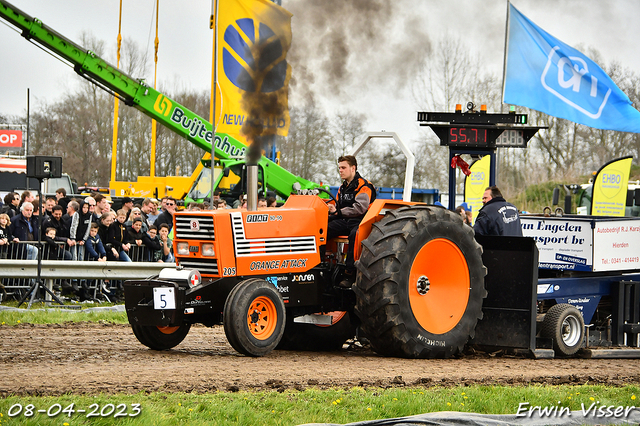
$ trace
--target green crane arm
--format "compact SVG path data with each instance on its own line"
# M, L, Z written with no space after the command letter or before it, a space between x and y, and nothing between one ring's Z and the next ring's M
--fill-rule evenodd
M211 153L211 143L215 143L215 157L223 160L244 157L247 146L232 136L224 133L216 133L214 138L212 124L180 104L139 80L133 78L108 62L47 26L39 20L28 15L4 0L0 0L0 17L7 21L22 31L22 36L37 43L46 50L62 58L71 64L76 72L98 86L119 97L128 105L132 106L204 150ZM294 183L298 182L303 190L320 186L295 175L263 156L258 163L264 170L266 186L286 198L293 190Z

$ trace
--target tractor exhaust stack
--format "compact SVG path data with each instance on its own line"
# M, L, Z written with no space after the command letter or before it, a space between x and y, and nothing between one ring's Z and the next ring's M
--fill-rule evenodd
M247 166L247 211L257 211L258 186L258 168L257 164L251 164Z

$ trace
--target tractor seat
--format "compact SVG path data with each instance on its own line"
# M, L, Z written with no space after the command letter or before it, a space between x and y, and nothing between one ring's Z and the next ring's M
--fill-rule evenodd
M348 242L349 244L348 236L338 236L329 241L333 244L335 244L335 248L336 258L340 263L344 263L346 260L346 256L348 248Z

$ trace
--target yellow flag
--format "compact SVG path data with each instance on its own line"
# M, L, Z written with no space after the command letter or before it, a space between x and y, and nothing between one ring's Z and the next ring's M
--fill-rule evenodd
M218 20L218 83L221 96L221 105L216 105L217 113L217 132L240 136L242 141L247 142L249 128L260 128L259 135L287 135L290 123L288 109L288 85L291 75L291 67L285 59L291 43L291 14L283 8L267 0L220 0Z
M485 190L489 186L490 178L490 172L491 158L489 155L485 155L482 159L474 162L470 167L471 174L465 178L465 190L464 194L465 202L469 204L472 208L473 220L474 224L479 211L482 207L482 197Z
M625 208L627 195L628 181L632 161L632 157L630 156L614 160L601 167L594 178L593 185L592 203L591 214L598 216L606 216L623 217L625 214Z

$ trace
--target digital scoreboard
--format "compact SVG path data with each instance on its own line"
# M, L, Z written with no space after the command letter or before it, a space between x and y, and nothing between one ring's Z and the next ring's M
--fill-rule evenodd
M450 127L448 133L448 145L479 145L486 146L488 142L488 128L466 127Z
M467 105L467 112L462 112L462 104L457 104L455 112L417 112L417 120L421 126L427 126L431 128L440 140L440 145L449 147L449 161L450 159L448 194L455 194L449 197L448 209L455 210L457 172L453 158L465 154L481 157L489 156L489 186L495 185L497 159L496 154L497 148L507 147L516 148L526 148L529 140L541 129L547 127L527 126L528 115L518 114L513 110L507 113L487 113L485 105L481 105L480 110L476 111L474 103L470 101Z
M525 125L527 121L527 115L511 113L503 114L491 114L484 112L470 112L440 113L418 112L418 120L421 126L430 126L439 138L441 145L456 148L484 150L505 147L526 148L528 142L541 127Z

